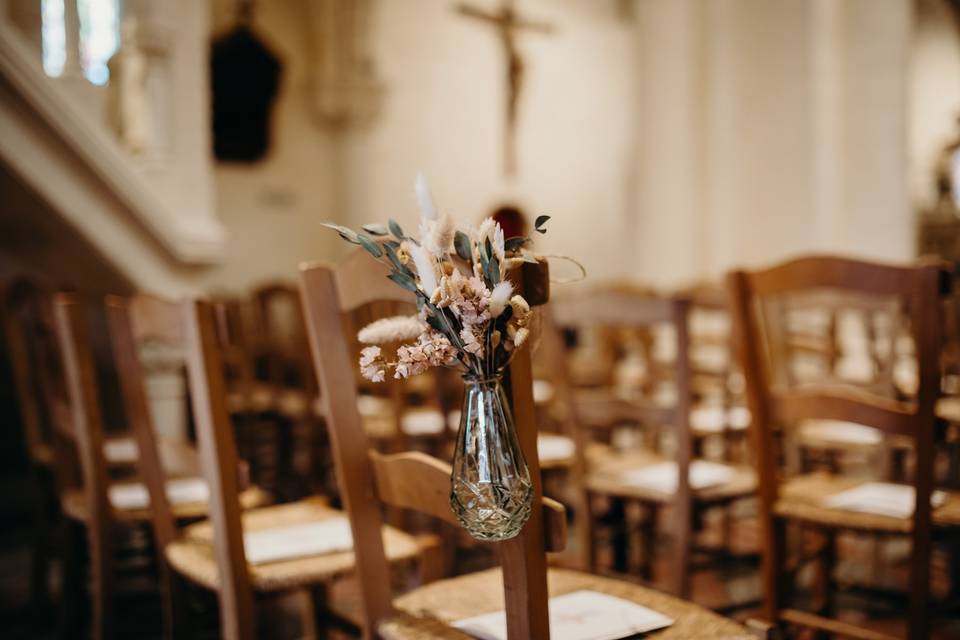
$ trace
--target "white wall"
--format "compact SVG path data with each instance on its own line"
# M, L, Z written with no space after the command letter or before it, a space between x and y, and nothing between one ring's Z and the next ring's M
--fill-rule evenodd
M211 286L242 287L267 277L292 276L300 258L341 256L346 246L318 223L331 218L351 225L393 217L412 229L416 217L411 184L417 169L426 172L440 205L468 224L508 199L519 203L530 215L551 214L550 233L538 243L540 251L577 256L595 280L625 275L665 285L721 276L731 266L768 264L802 252L831 251L895 260L912 258L914 223L908 200L907 99L912 20L910 0L827 0L644 0L640 1L526 0L517 3L521 13L553 23L554 34L525 33L518 40L527 65L519 128L519 175L511 180L502 174L501 150L505 71L500 45L492 29L456 14L453 3L436 0L379 0L374 3L372 47L386 90L382 113L369 127L333 134L312 120L305 68L310 35L304 0L280 0L257 4L257 25L286 63L270 157L250 167L222 165L217 168L218 204L233 237L227 262L208 277ZM215 0L215 23L222 26L228 1ZM497 0L474 0L473 4L493 10Z
M910 4L907 0L874 3L861 0L787 0L775 3L758 0L648 0L640 4L639 29L641 72L640 146L642 160L636 173L640 216L638 272L666 286L720 276L731 267L769 264L803 252L831 251L900 261L912 257L913 220L906 198L906 93Z
M635 62L631 21L618 13L615 1L531 0L517 3L522 14L553 24L554 34L524 33L518 40L526 65L518 128L518 175L514 180L503 176L501 155L505 83L505 66L499 41L491 28L455 13L455 3L432 0L381 0L376 11L373 39L375 54L387 86L387 101L381 119L368 131L355 132L346 141L345 219L355 224L394 216L405 226L414 226L413 177L418 168L426 173L440 205L466 224L474 224L505 200L516 201L532 217L541 214L553 215L548 234L537 243L540 251L578 256L593 276L615 275L623 266L611 256L622 256L629 246L622 229L627 220L629 186L627 168L632 145ZM479 0L470 4L494 9L500 4L494 0Z
M205 276L207 286L212 289L231 289L239 292L268 280L297 278L297 264L303 260L328 258L338 246L339 238L320 226L321 222L339 215L333 206L338 167L333 136L315 124L309 102L308 58L310 30L305 17L305 0L272 0L256 3L255 31L282 61L283 72L273 114L272 143L267 156L256 164L218 163L215 172L218 207L230 234L225 260ZM233 27L232 11L236 4L230 0L213 0L214 35Z

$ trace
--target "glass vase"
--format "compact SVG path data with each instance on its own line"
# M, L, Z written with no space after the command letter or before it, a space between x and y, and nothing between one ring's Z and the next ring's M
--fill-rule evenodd
M533 492L529 472L519 443L510 408L499 376L487 378L464 376L466 390L457 438L451 478L451 508L462 526L476 539L487 541L507 540L518 534L530 515Z

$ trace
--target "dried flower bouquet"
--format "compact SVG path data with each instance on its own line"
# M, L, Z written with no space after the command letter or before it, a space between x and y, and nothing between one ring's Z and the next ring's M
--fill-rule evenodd
M514 292L507 278L509 272L523 263L536 261L524 250L531 241L528 237L504 238L502 228L490 217L469 232L459 231L448 214L439 212L423 176L418 174L415 189L420 213L419 238L409 237L393 219L386 226L375 224L364 225L361 232L330 223L324 225L337 231L342 238L361 247L390 268L389 278L399 286L415 294L419 314L382 319L362 328L357 338L367 346L361 351L360 364L362 376L378 383L392 370L394 378L405 378L422 373L431 367L448 366L459 368L463 374L483 378L498 376L509 363L512 356L530 336L531 310L525 299ZM398 347L395 360L388 360L379 345L406 340L413 341ZM549 216L539 216L535 222L535 231L542 233Z

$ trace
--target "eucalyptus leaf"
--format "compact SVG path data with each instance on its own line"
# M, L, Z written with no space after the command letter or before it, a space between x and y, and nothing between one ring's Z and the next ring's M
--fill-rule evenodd
M347 227L333 223L322 223L322 226L335 230L340 236L342 238L354 244L359 244L358 235L351 229Z
M367 236L358 235L359 244L373 256L373 257L378 258L382 256L383 252L380 247Z
M491 287L494 286L500 282L500 266L499 259L493 256L488 262L485 268L485 272L488 282Z
M363 230L375 236L384 236L388 234L388 230L384 225L380 224L366 224L362 226Z
M515 236L510 238L505 241L504 246L505 252L511 252L519 250L522 246L529 242L529 237Z
M386 253L388 258L396 270L403 272L405 268L403 264L400 261L393 246L389 243L384 243L383 247Z
M472 260L472 249L470 240L466 233L457 230L455 235L454 244L457 255L464 260L468 262Z
M446 333L446 328L443 322L439 317L432 315L427 315L426 320L427 324L434 329L442 333Z
M412 292L417 292L418 290L416 283L414 279L402 273L390 273L387 277L402 288Z
M542 228L545 223L552 217L548 215L541 215L536 218L534 226L536 231L542 234L546 234L546 229Z
M393 219L389 219L388 224L389 229L392 234L399 240L404 240L405 238L403 231L399 224Z

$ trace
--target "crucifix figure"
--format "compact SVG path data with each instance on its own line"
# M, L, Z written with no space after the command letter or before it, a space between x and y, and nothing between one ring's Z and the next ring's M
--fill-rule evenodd
M545 33L552 33L552 26L548 24L524 19L518 16L514 8L514 0L502 0L499 10L494 13L490 13L469 5L463 4L458 5L458 11L465 16L481 20L493 26L497 31L504 53L507 65L506 74L507 88L505 110L504 149L504 170L507 175L514 175L516 166L515 137L519 100L523 82L524 63L516 45L516 30L523 29Z

